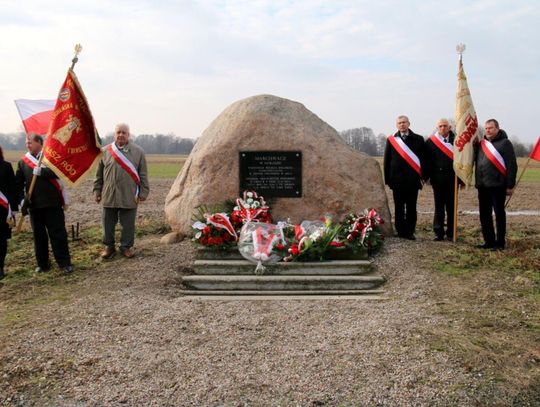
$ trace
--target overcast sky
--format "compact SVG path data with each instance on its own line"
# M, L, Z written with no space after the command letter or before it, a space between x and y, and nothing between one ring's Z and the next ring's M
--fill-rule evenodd
M540 134L534 119L540 107L540 1L504 0L457 1L321 0L289 1L281 0L159 1L0 1L0 132L13 132L22 129L13 99L55 99L72 57L74 43L82 43L83 50L75 70L89 101L100 135L112 131L116 122L128 122L133 133L172 133L182 137L196 138L220 112L236 100L259 94L271 94L298 101L339 131L360 126L371 127L375 132L389 134L395 130L395 117L400 114L409 115L412 130L425 135L430 133L439 117L453 117L458 57L454 47L460 42L465 43L464 65L476 110L481 122L492 117L497 118L504 129L524 142L533 142Z

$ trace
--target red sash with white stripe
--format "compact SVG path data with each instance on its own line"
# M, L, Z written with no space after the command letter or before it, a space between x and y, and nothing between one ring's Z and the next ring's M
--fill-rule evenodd
M0 206L4 207L7 211L7 216L6 220L10 218L12 213L11 210L11 208L8 200L6 196L0 191Z
M453 160L453 148L452 144L448 143L445 143L442 138L437 132L436 134L431 136L430 139L436 147L446 155L452 160Z
M498 170L505 177L507 174L505 162L503 158L490 141L485 139L481 141L481 147L484 153L489 160Z
M388 140L402 158L412 167L415 172L417 172L420 177L422 177L421 166L420 161L418 157L404 142L400 137L396 137L393 135L388 136Z
M237 234L228 217L226 213L217 213L212 215L205 215L207 222L218 228L224 229L233 237L235 241L238 240Z
M67 192L60 179L54 178L49 178L48 181L52 183L59 193L60 194L62 206L68 205L68 199ZM28 152L21 159L33 170L38 164L38 159Z
M140 178L136 169L134 166L127 158L118 148L114 142L106 146L109 152L113 158L128 174L136 182L137 188L135 196L139 195Z

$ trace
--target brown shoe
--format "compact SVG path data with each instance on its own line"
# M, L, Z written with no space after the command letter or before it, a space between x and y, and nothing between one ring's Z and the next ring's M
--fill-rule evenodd
M121 248L120 251L123 256L127 258L130 258L134 257L135 253L133 249L134 248Z
M100 257L103 259L108 259L114 256L116 252L115 248L114 247L106 246L102 252L100 253Z

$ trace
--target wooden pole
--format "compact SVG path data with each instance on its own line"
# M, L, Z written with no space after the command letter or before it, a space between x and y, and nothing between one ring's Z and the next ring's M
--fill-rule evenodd
M25 196L25 200L28 205L32 194L35 187L36 179L37 181L37 176L33 175L27 194ZM75 54L72 60L72 64L71 65L70 70L73 70L75 65L78 61L78 55L82 50L82 46L79 44L75 44ZM17 225L16 232L20 232L22 228L24 221L24 216L21 212L21 216ZM43 157L43 149L42 149L37 166L38 169L41 165Z
M458 211L458 178L456 174L454 177L454 214L453 233L453 237L452 241L455 243L457 240L457 231Z
M512 197L515 192L515 190L517 187L531 159L530 155L529 157L519 176L514 188L514 193L508 197L508 199L505 204L505 208L507 207Z

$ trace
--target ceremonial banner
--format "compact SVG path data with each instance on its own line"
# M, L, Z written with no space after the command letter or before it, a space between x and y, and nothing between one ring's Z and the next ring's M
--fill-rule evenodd
M534 159L535 160L540 161L540 136L537 140L535 145L532 151L531 150L530 158Z
M15 103L27 134L34 134L43 135L47 134L55 105L55 100L42 100L16 99Z
M454 142L454 170L457 176L468 186L472 184L472 180L474 160L474 152L473 143L479 139L478 121L468 86L461 59L460 58L458 76L458 83L456 97L456 108L455 112L456 132L456 136Z
M62 179L70 185L74 186L81 182L84 176L99 158L101 153L101 144L88 103L76 76L72 69L69 69L65 80L59 92L48 133L43 150L43 161Z

